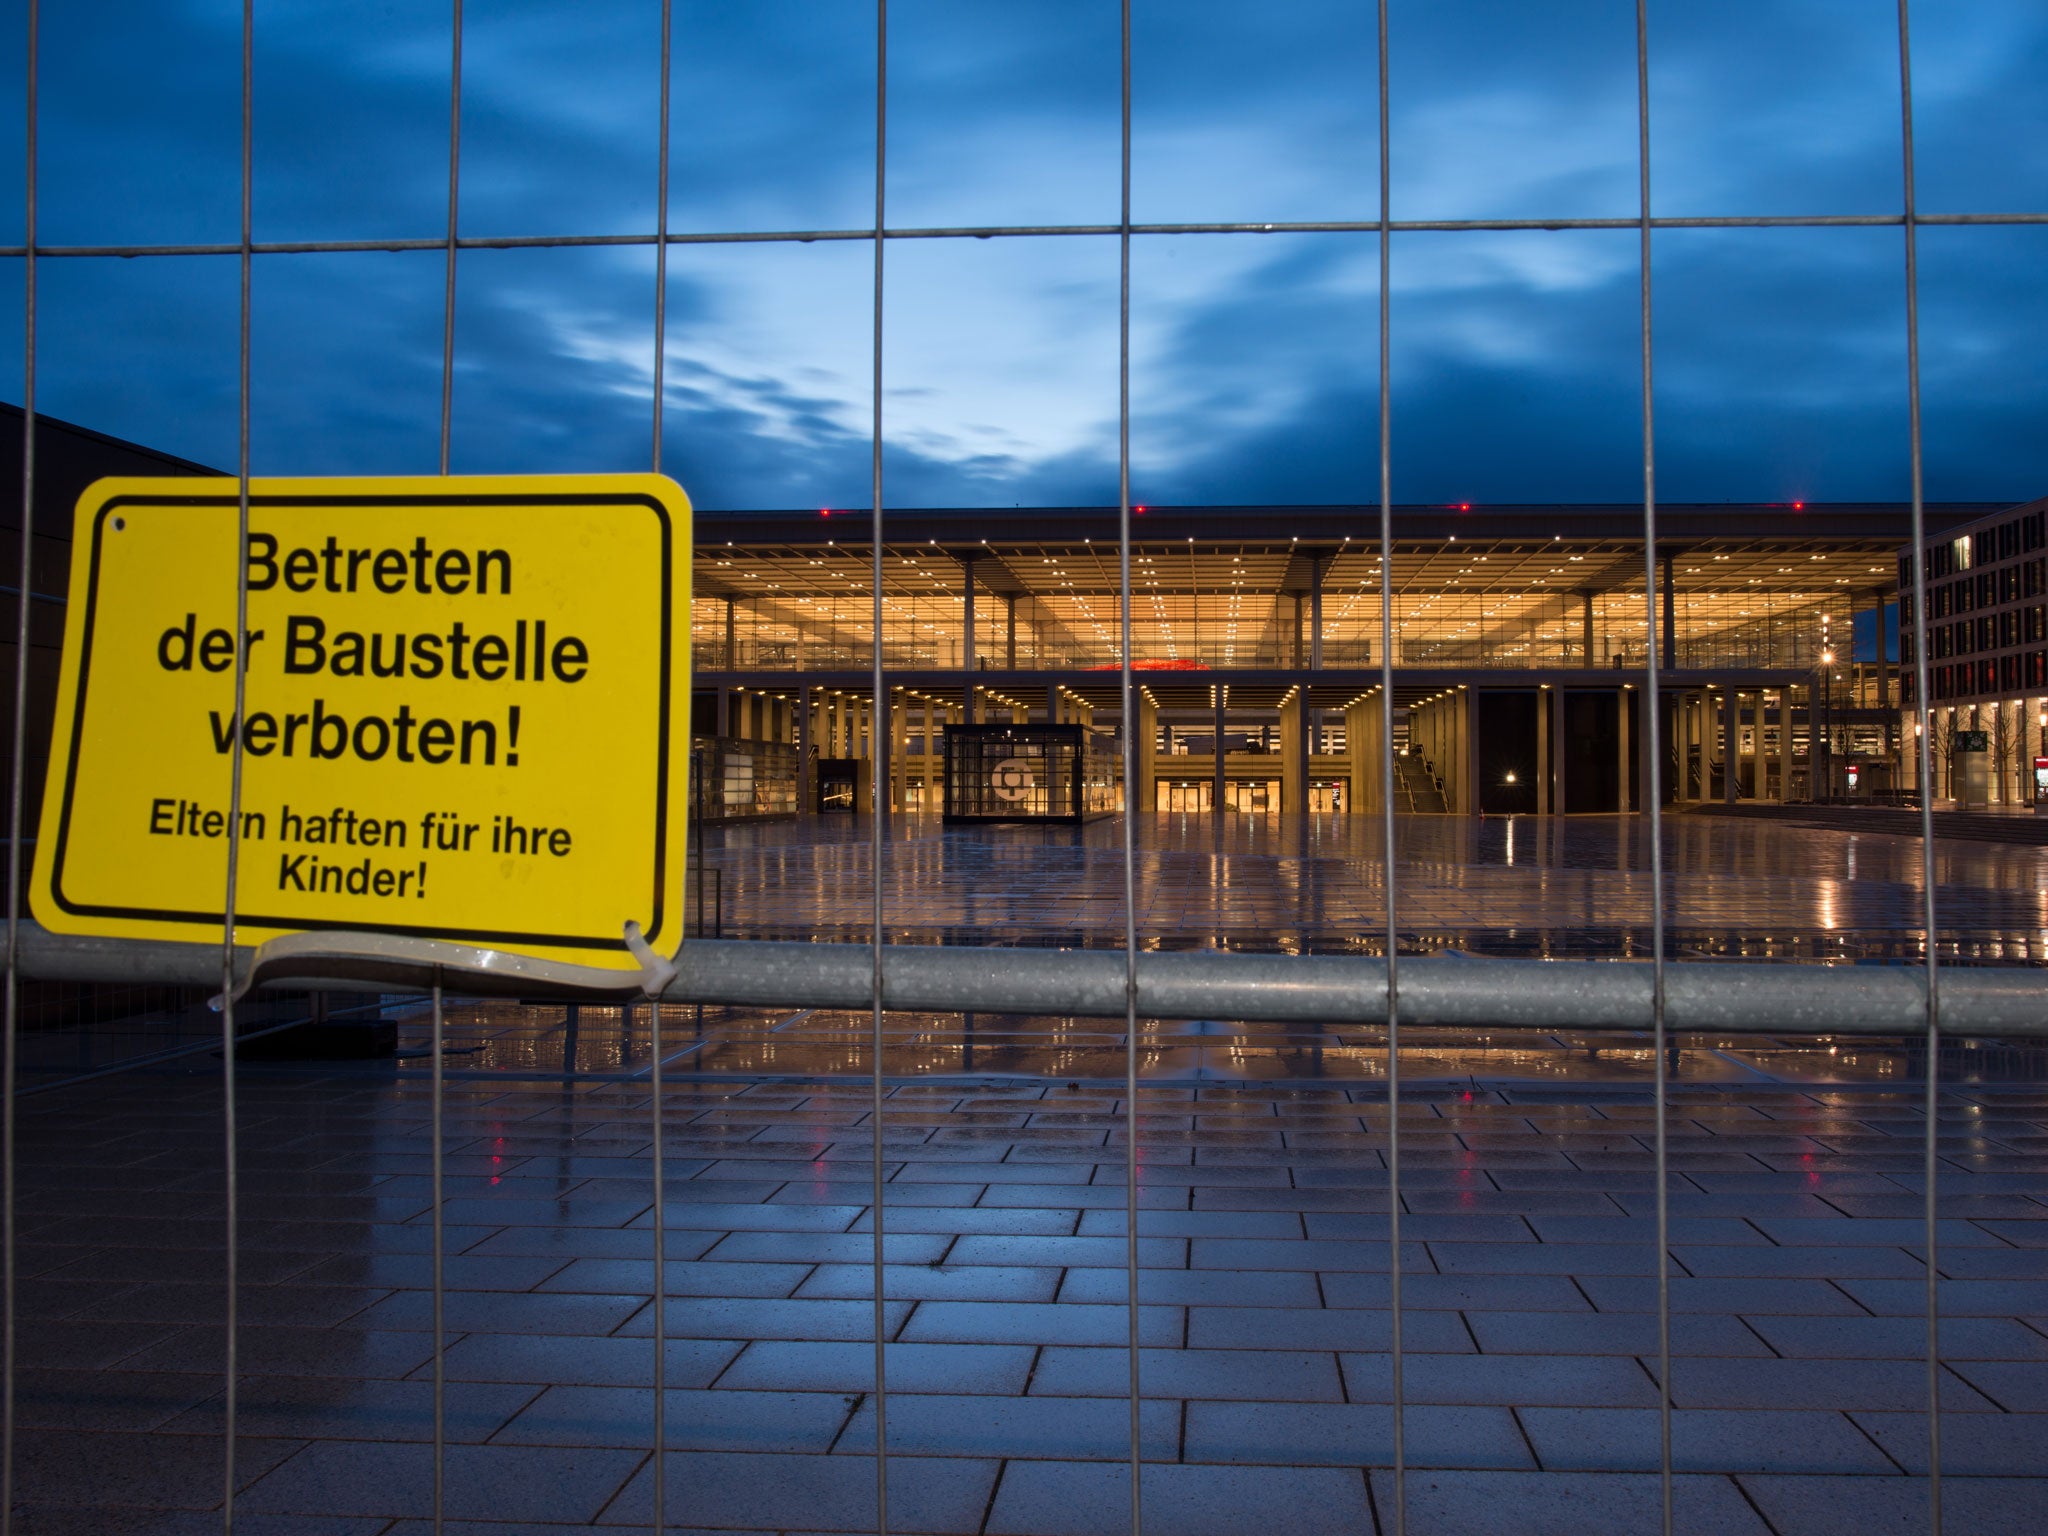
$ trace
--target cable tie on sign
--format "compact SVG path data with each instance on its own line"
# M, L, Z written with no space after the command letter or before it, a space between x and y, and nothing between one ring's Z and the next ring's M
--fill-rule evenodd
M231 993L210 998L210 1007L219 1012L231 998L237 1003L259 986L294 979L312 983L370 982L427 989L444 977L463 977L492 993L561 990L620 1000L657 996L678 974L673 960L661 957L647 945L636 923L627 923L624 931L626 945L642 968L637 971L587 965L438 940L357 931L322 931L279 936L255 948L246 972Z
M662 956L647 944L637 921L629 920L624 924L624 941L628 949L641 964L641 992L649 1000L658 1000L677 976L678 968L673 958Z

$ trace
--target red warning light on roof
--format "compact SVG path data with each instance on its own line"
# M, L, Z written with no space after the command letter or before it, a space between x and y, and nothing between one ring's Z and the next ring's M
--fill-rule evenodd
M1143 515L1146 511L1146 508L1142 505L1134 507L1134 512L1139 515Z
M821 517L828 517L831 515L829 509L821 508L820 513Z
M1803 510L1804 506L1803 501L1796 501L1792 504L1794 510Z
M1471 503L1462 503L1458 505L1460 511L1471 511Z

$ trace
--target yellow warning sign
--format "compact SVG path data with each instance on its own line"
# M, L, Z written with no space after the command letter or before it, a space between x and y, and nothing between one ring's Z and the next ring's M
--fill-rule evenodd
M631 970L623 926L634 920L656 951L674 950L680 931L689 740L690 503L673 480L651 475L252 481L247 541L238 540L239 490L232 479L107 479L92 485L78 503L60 692L31 896L36 917L53 932L217 941L226 900L232 764L242 761L235 923L242 944L309 929L353 929L442 939ZM237 573L247 576L247 642L236 637ZM244 706L235 709L237 660L244 668Z

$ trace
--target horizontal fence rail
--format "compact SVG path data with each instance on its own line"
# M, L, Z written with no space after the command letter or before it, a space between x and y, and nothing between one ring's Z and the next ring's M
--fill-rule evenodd
M733 230L469 236L312 240L250 241L252 255L331 254L457 250L857 242L873 242L873 228L760 231ZM1651 229L1855 228L2018 226L2048 224L2048 211L1974 212L1828 215L1805 214L1661 216L1646 220ZM1645 221L1635 217L1539 218L1389 220L1385 227L1392 233L1455 232L1558 232L1576 230L1639 230ZM1376 234L1382 227L1379 220L1135 222L1127 227L1132 236L1331 233ZM885 228L884 240L951 240L972 238L1117 237L1125 231L1123 224L999 224ZM236 242L37 244L32 250L37 259L239 255L244 247ZM0 259L30 255L27 245L0 245Z
M1665 965L1667 1028L1695 1033L1913 1035L1926 1029L1926 973L1919 967L1693 962ZM1403 1024L1541 1030L1652 1028L1654 967L1650 962L1541 960L1435 955L1401 957L1400 1011ZM1373 956L1254 954L1218 951L1149 951L1137 956L1136 1015L1149 1020L1209 1018L1268 1023L1378 1024L1387 1021L1386 962ZM1122 951L885 944L882 949L882 1005L891 1010L1126 1018L1126 960ZM694 940L684 944L661 1000L671 1003L869 1009L875 1004L870 944ZM286 973L264 968L263 985L340 990L429 991L437 982L473 995L566 996L545 964L480 950L475 968L357 955L339 945L331 952L300 950ZM38 979L210 986L220 981L219 949L212 945L68 938L22 923L22 974ZM1942 974L1941 1034L1948 1036L2048 1036L2048 983L2037 970L1960 968ZM238 951L237 974L245 977L255 951Z

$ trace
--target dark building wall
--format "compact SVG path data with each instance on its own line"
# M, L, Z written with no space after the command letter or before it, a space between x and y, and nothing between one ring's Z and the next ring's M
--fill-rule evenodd
M9 600L26 588L30 610L24 827L33 838L48 754L70 572L72 517L80 496L94 481L107 476L218 475L217 470L39 414L36 421L33 535L28 581L21 580L21 551L24 415L20 407L0 403L0 584ZM0 701L8 734L0 737L0 788L1 804L12 804L11 738L17 653L16 603L0 601ZM4 812L0 812L0 836L4 836Z
M1619 695L1614 691L1566 691L1562 703L1563 726L1562 753L1564 796L1563 810L1567 813L1614 812L1618 807L1619 768L1618 751Z
M1539 695L1536 689L1519 690L1479 690L1475 695L1479 809L1486 815L1533 814L1537 807L1537 715Z

